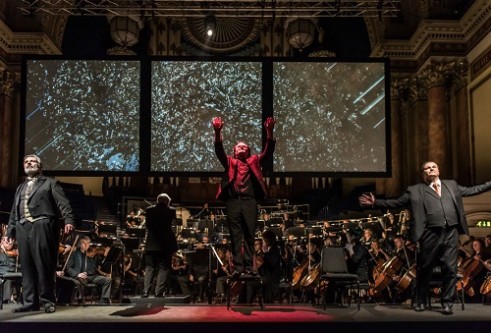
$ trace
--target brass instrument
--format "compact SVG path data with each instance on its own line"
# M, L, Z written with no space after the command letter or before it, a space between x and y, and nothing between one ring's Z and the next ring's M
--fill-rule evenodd
M330 220L325 222L329 226L324 225L324 231L327 233L334 233L343 232L347 230L358 228L362 229L372 224L379 224L384 231L391 230L395 220L398 219L398 223L400 227L399 233L401 233L407 229L406 223L408 214L407 210L403 210L398 214L393 214L389 212L383 215L379 216L373 216L355 219Z

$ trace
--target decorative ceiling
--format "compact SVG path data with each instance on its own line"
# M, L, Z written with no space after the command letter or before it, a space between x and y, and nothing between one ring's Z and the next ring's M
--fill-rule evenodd
M146 23L140 33L140 42L132 48L138 55L148 52L148 42L155 31L156 22L164 20L178 22L170 27L174 33L176 25L181 32L183 47L187 46L191 49L210 54L243 54L247 50L265 48L258 43L267 22L285 22L292 18L302 17L316 20L316 38L306 53L328 50L341 57L373 55L375 45L388 41L412 43L421 26L430 22L454 22L458 23L474 3L480 3L484 0L408 0L386 1L380 0L358 1L337 0L319 1L306 0L300 1L280 0L244 1L221 0L215 1L193 0L172 1L154 0L20 0L2 2L4 15L1 19L12 32L46 33L62 53L96 55L113 47L107 18L116 16L137 17ZM203 34L206 15L212 14L216 19L217 33L213 39L206 39ZM274 24L274 33L285 33L287 27Z
M175 1L153 0L122 0L118 1L108 0L22 0L23 4L18 8L26 15L134 15L145 17L154 17L158 16L173 17L202 17L204 12L213 14L218 17L253 17L257 18L274 17L370 17L396 17L400 11L401 0L386 1L382 0L355 1L341 0L321 1L305 0L299 1L265 0L261 1L247 0L243 1L223 0L215 1L193 0Z

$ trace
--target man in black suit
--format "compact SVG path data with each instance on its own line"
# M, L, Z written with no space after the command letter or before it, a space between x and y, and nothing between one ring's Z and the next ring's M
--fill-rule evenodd
M148 297L151 285L156 273L158 273L155 289L155 296L160 297L164 296L165 288L170 286L170 274L172 262L172 256L178 249L177 241L172 229L172 222L176 217L176 210L170 206L171 199L167 194L163 193L158 195L156 205L146 208L146 217L147 237L145 245L145 272L143 293L142 297Z
M39 311L41 303L46 313L55 312L55 295L56 271L59 242L59 214L64 219L64 233L70 233L74 227L74 218L70 204L61 186L56 180L42 175L42 163L39 157L35 155L26 155L23 161L24 170L27 176L27 180L17 188L8 226L7 236L9 240L16 238L19 251L19 257L22 267L23 306L12 311L16 312Z
M395 199L382 200L374 198L373 194L365 194L359 197L360 205L368 207L391 208L407 207L411 209L413 217L410 232L412 241L418 244L417 263L416 298L414 311L424 311L429 289L429 284L433 268L440 262L442 267L443 283L442 294L443 314L452 314L453 302L456 296L457 268L457 261L459 234L468 234L467 222L465 217L462 197L478 194L491 189L491 182L471 187L464 187L459 185L453 180L440 180L438 166L435 162L429 161L423 164L422 168L423 182L407 188L404 194Z

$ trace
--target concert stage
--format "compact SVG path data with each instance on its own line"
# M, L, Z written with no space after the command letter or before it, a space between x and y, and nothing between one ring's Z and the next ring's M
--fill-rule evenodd
M473 331L480 332L491 328L491 307L480 304L466 304L464 311L459 304L454 305L454 315L442 315L440 306L434 305L433 309L422 312L414 312L409 305L394 305L362 304L359 312L355 304L343 308L332 306L325 307L302 304L267 304L261 312L259 305L233 305L229 311L225 305L163 303L162 299L151 298L127 304L72 306L58 306L56 312L52 314L37 312L15 314L10 311L20 305L6 304L0 314L0 327L2 333L19 332L73 332L116 332L120 333L163 332L191 332L236 333L249 332L258 333L271 331L288 333L339 332L351 333L356 331L365 333L376 332L409 332L413 333L426 332L437 333L443 330L469 332Z

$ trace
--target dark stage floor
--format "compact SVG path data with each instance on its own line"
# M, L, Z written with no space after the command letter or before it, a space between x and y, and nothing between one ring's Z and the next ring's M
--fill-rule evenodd
M90 305L84 306L59 306L54 314L39 312L15 314L10 311L20 305L6 304L0 314L0 329L2 333L11 332L51 333L58 332L70 333L81 332L131 332L135 333L152 332L194 332L198 333L211 332L217 333L226 332L286 332L306 333L317 332L407 332L416 333L423 332L440 333L442 329L453 333L482 332L491 328L491 307L478 304L466 304L464 311L459 304L454 305L454 315L443 315L439 306L434 304L434 309L419 313L413 311L409 305L393 305L363 304L358 312L356 305L344 308L329 306L325 309L321 306L314 306L306 304L280 305L267 304L262 311L258 305L233 305L229 311L225 305L191 304L163 304L161 299L135 300L133 304L114 304L107 306Z

